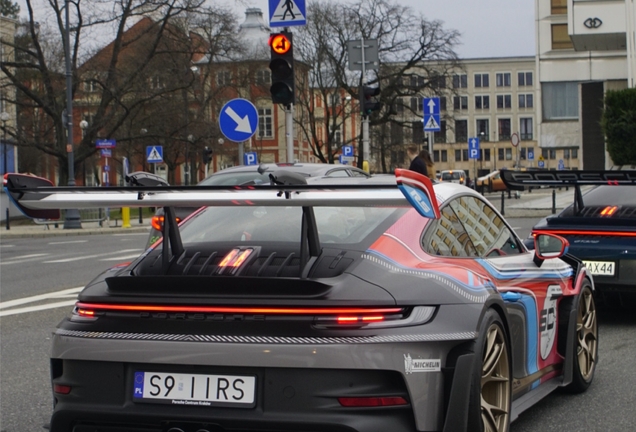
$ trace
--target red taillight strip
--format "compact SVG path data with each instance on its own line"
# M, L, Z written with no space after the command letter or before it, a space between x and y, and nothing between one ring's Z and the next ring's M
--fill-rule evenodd
M406 405L409 403L402 397L339 397L338 400L342 407L371 407L394 406Z
M583 230L536 230L532 232L533 237L540 234L554 234L564 236L564 235L601 236L631 237L636 237L636 232L613 231Z
M389 314L402 312L402 308L275 308L253 307L226 307L212 306L208 307L200 306L169 306L147 305L106 304L88 303L79 302L75 304L77 308L92 310L129 311L132 312L181 312L214 313L255 314L282 315L319 315L342 314Z

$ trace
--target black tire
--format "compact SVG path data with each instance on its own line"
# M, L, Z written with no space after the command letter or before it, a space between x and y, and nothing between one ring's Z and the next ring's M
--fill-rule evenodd
M598 327L596 307L593 293L590 284L586 280L582 288L577 301L577 311L576 328L569 330L577 332L574 338L573 374L571 383L565 387L566 391L572 393L581 393L586 391L593 381L598 359Z
M501 318L497 312L490 308L484 316L475 345L475 361L470 396L467 432L482 432L486 431L501 432L508 432L510 427L510 417L512 394L511 386L512 382L512 362L508 337L506 330Z

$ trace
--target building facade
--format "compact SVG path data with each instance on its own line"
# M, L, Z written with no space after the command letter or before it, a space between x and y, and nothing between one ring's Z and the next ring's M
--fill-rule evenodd
M539 144L541 148L557 152L567 149L577 149L580 155L578 169L605 169L614 165L605 149L605 140L600 124L603 108L603 99L606 91L635 87L636 56L634 51L636 40L635 26L636 16L633 0L536 0L537 67L538 122Z
M2 129L0 132L1 145L0 143L0 170L3 174L6 172L16 172L18 164L18 154L17 147L10 144L13 140L15 133L17 121L17 114L15 102L16 98L16 89L8 79L4 73L0 69L0 118ZM15 55L13 47L17 26L17 21L4 16L0 16L0 62L13 62Z

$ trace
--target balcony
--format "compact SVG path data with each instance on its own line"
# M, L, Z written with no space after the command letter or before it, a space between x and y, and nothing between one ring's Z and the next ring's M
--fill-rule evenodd
M626 14L626 0L568 0L568 32L576 51L593 51L626 50L626 29L627 25Z

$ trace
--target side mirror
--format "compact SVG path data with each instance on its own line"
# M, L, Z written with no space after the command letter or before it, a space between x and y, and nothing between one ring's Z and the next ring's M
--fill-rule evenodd
M567 251L569 247L569 243L565 238L552 234L538 234L534 240L535 257L534 261L539 267L543 261L543 260L548 259L558 258L564 255Z

